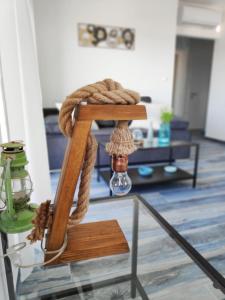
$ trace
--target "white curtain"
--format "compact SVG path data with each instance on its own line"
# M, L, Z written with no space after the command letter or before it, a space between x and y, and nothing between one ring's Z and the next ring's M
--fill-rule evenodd
M32 195L32 201L39 203L43 201L51 196L49 168L47 153L47 149L42 110L42 98L38 66L34 24L31 0L1 0L4 5L0 16L1 49L2 69L4 85L6 107L9 135L9 140L23 140L26 145L26 150L29 162L28 168L34 185L34 191Z
M0 0L0 53L1 57L2 73L4 85L5 111L8 128L8 138L11 140L23 140L26 145L25 149L28 157L29 162L28 169L34 184L34 191L32 194L32 202L39 203L47 199L50 199L51 193L49 167L47 153L47 148L42 110L42 98L39 75L37 55L34 23L32 7L32 0ZM10 236L10 244L23 240L26 234ZM32 263L33 259L30 261L31 256L29 251L29 255L24 255L23 263ZM8 299L4 297L0 294L0 299Z

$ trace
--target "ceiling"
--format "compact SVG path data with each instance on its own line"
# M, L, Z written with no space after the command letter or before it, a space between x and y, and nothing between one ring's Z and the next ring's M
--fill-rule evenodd
M181 0L183 1L179 1L187 4L192 4L196 5L203 6L211 8L220 10L224 10L225 8L225 0Z

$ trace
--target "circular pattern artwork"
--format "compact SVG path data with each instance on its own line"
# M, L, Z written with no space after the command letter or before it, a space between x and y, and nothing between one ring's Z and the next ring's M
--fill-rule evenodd
M90 24L80 23L78 24L79 46L89 47L112 48L117 49L121 49L134 50L135 38L135 30L130 28L126 28L113 26L106 26Z

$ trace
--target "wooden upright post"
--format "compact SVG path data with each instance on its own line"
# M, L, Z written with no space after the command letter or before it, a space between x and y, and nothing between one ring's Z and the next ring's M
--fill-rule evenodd
M52 251L60 248L64 241L65 233L67 229L68 220L71 208L73 203L73 199L76 188L77 183L80 173L83 161L87 142L88 135L91 127L91 121L76 121L73 131L72 137L69 139L63 163L62 170L58 186L54 203L54 209L53 222L51 228L48 233L47 243L46 246L49 251Z

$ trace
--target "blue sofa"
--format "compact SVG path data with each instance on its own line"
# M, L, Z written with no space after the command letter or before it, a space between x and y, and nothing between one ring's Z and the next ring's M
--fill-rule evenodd
M49 162L50 166L50 170L60 169L61 168L67 143L67 139L63 136L59 129L58 124L58 111L55 109L44 109L44 115L48 152ZM153 163L164 162L169 161L169 150L165 148L159 149L152 149L150 157L147 152L134 152L129 158L129 162L133 164L140 162L149 162ZM175 117L171 124L171 136L172 140L176 141L180 140L185 141L191 141L191 134L188 128L189 123L179 118ZM110 136L114 126L114 122L102 122L102 121L98 124L100 128L96 130L92 130L93 134L95 135L98 142L102 141L103 142L109 141ZM190 151L189 147L180 147L175 149L173 155L174 159L186 158L190 156ZM101 166L109 164L109 157L102 146L100 149L100 154L99 165ZM157 136L157 132L154 132L154 135ZM145 135L147 133L143 130Z

